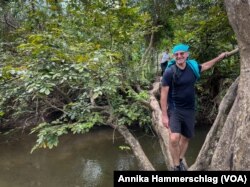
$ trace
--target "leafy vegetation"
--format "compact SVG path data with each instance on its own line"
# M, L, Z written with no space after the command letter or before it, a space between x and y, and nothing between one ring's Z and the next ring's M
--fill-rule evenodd
M216 56L219 52L232 49L236 44L233 33L228 23L227 17L221 0L197 1L166 1L161 0L153 1L145 0L141 1L127 0L115 1L111 0L105 1L94 0L90 1L75 0L71 1L45 1L41 0L23 1L9 1L2 2L1 14L5 19L5 24L1 25L0 46L0 114L1 128L25 127L35 125L31 132L38 134L38 139L32 151L37 148L44 147L52 148L58 144L58 136L69 133L85 133L97 125L108 125L112 123L118 125L133 125L138 124L144 128L151 124L151 113L149 107L144 104L148 99L148 90L157 72L157 57L153 49L169 47L180 42L186 42L190 44L193 57L202 62ZM212 108L204 101L210 101L218 96L222 85L228 86L238 74L237 58L219 64L214 70L207 73L202 81L196 88L201 96L199 102L205 106L199 108L201 113L207 110L203 107ZM154 36L154 40L150 50L146 54L152 32Z
M119 125L129 125L137 123L141 125L150 124L150 109L140 104L140 99L144 100L147 96L146 92L141 93L133 89L136 85L145 86L151 81L147 78L154 72L147 72L143 70L149 66L144 63L138 63L145 47L143 36L149 32L150 18L147 14L139 14L139 8L133 5L128 6L126 1L83 3L79 1L60 4L38 4L34 2L23 7L23 16L28 22L23 21L19 28L13 33L15 54L3 51L1 74L1 87L0 91L1 97L1 119L6 122L11 119L28 119L31 123L36 122L41 124L34 128L31 133L38 132L38 139L35 147L52 147L58 145L58 137L69 132L78 133L87 132L96 125L112 123L112 119L120 119L115 122Z

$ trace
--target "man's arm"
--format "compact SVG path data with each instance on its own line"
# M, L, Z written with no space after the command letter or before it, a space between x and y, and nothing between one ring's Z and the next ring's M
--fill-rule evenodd
M160 101L162 113L162 121L163 125L167 127L168 129L169 125L169 119L167 113L167 109L168 109L167 105L167 101L169 89L169 86L163 86L161 89L161 97Z
M222 53L217 57L209 61L202 64L201 65L202 69L201 67L201 72L205 71L209 69L216 63L220 61L226 57L227 56L227 52L223 52L225 53Z

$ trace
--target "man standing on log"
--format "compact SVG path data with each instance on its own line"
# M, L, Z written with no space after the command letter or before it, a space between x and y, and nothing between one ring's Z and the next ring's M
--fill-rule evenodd
M169 129L169 141L170 151L173 161L174 166L172 170L179 171L185 171L186 169L184 164L182 160L185 154L188 147L189 141L194 135L195 115L195 83L200 77L200 73L211 68L214 64L226 57L227 53L222 53L217 57L211 60L200 65L194 60L189 60L189 46L184 44L179 44L174 46L172 50L174 59L168 62L168 66L164 74L162 79L161 98L160 102L162 111L162 122L165 127Z

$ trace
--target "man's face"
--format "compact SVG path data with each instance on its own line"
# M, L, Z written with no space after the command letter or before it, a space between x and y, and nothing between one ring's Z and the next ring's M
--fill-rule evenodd
M176 63L180 64L180 65L185 63L188 57L188 52L180 51L176 51L178 52L174 53L174 58L175 56Z

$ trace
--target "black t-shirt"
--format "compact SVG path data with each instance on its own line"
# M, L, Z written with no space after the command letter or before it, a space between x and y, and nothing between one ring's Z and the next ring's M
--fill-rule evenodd
M194 74L192 69L187 64L184 70L179 69L176 65L172 65L176 67L176 71L174 80L173 81L173 76L174 72L173 68L168 68L166 69L162 79L162 86L169 86L168 102L168 106L170 110L175 108L180 109L195 109L195 86L196 79L195 74ZM201 66L199 64L199 70L201 70Z

